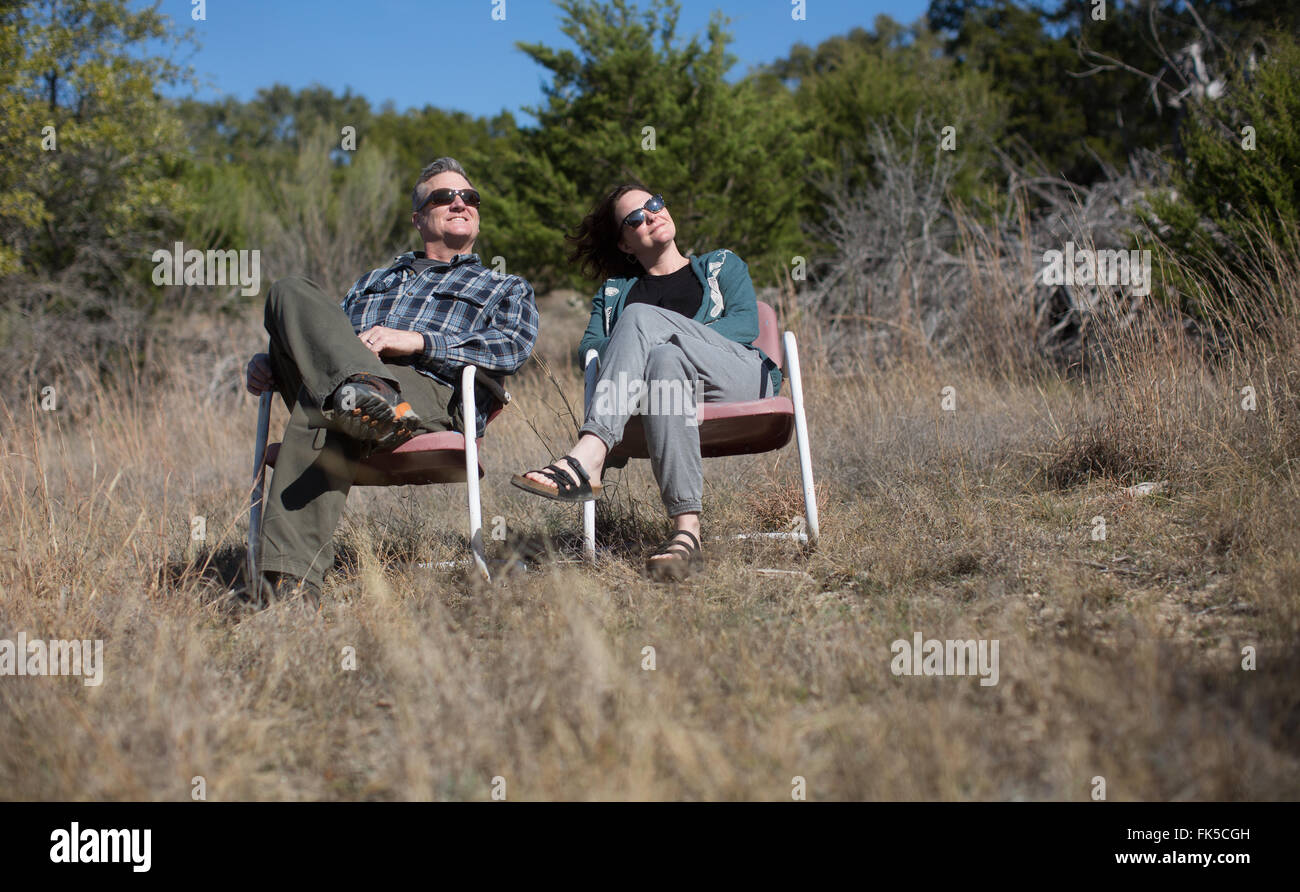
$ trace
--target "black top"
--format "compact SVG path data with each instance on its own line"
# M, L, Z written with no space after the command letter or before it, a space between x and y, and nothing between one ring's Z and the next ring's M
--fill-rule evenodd
M700 307L703 297L703 288L689 262L677 271L663 276L643 275L632 285L624 304L646 303L679 313L693 319Z

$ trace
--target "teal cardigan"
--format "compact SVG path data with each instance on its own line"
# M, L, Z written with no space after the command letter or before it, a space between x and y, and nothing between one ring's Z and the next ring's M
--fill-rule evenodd
M701 255L691 255L688 260L703 288L703 300L693 320L712 327L717 333L762 353L752 343L759 333L756 297L746 263L729 250L721 249ZM618 277L605 280L593 299L591 318L579 346L578 357L581 364L589 350L594 349L602 356L612 330L624 308L627 296L638 277ZM778 394L782 377L780 370L772 362L771 377L773 394Z

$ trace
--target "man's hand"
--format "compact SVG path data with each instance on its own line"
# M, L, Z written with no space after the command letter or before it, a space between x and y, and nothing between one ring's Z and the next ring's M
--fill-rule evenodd
M422 352L424 348L423 336L418 332L375 326L363 332L358 336L364 345L378 357L389 356L404 356Z
M270 362L269 354L260 353L254 355L248 364L246 374L246 389L254 395L258 396L265 392L274 390L275 386L274 374Z

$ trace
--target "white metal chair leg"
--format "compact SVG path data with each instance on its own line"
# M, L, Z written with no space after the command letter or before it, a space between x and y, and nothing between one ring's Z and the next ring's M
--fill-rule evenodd
M469 521L470 546L475 564L484 579L490 582L491 578L486 563L483 537L476 435L476 402L474 388L475 366L467 365L462 374L462 412L464 423L465 458Z
M819 527L808 433L796 339L792 332L785 331L783 339L787 370L790 379L792 398L795 414L796 434L800 463L808 541L810 546L816 546L819 533Z
M262 502L265 476L265 456L269 434L269 425L273 396L273 391L266 391L260 395L250 505L249 538L247 551L246 578L247 584L252 591L256 591L258 577L263 506Z
M595 561L595 504L594 500L583 501L583 558L589 562Z

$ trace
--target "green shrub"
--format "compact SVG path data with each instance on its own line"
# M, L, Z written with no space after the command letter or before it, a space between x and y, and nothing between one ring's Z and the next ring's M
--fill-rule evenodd
M1212 295L1231 302L1230 282L1269 273L1277 253L1263 249L1268 244L1280 246L1284 255L1297 252L1297 223L1300 219L1300 46L1290 36L1279 36L1255 71L1238 71L1229 79L1227 93L1221 100L1198 103L1191 110L1180 135L1185 157L1174 165L1171 188L1152 195L1145 221L1156 237L1148 246L1157 252L1157 264L1170 272L1165 281L1167 296L1177 301L1185 311L1199 317L1207 316Z

